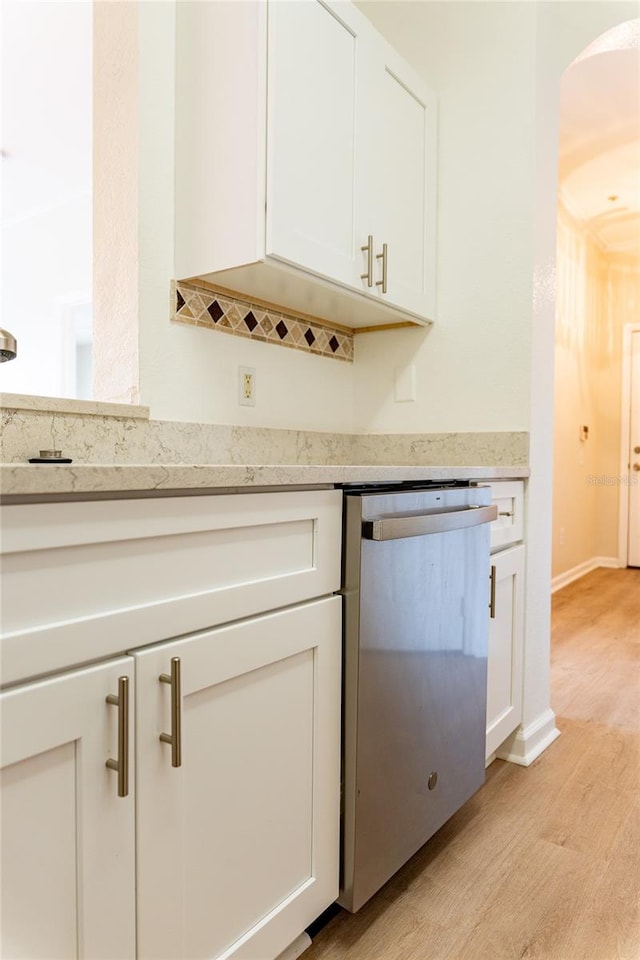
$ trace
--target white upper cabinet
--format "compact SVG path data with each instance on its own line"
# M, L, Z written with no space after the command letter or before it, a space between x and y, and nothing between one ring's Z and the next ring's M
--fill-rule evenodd
M264 0L240 2L177 3L176 202L176 277L199 277L259 299L356 328L409 321L432 322L435 311L436 108L434 95L348 0Z

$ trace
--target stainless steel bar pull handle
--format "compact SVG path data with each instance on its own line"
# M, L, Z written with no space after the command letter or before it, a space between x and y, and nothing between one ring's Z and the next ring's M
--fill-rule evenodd
M471 506L449 511L437 511L430 514L388 517L374 520L364 521L362 529L363 538L378 541L382 541L449 532L490 522L496 519L498 511L496 504L487 506Z
M489 605L490 613L490 619L495 619L496 613L496 566L491 564L490 573L490 601Z
M388 245L384 242L381 254L376 254L376 259L382 259L382 281L376 281L376 286L382 286L382 293L387 293L388 263Z
M171 662L171 675L163 674L159 675L159 682L171 685L171 734L161 733L159 737L160 741L171 745L171 767L180 767L182 763L181 711L181 663L179 657L172 657Z
M362 252L367 252L367 269L366 273L360 275L362 279L366 279L368 288L373 286L373 263L374 241L373 235L368 235L368 241L366 245L361 247Z
M118 797L127 797L129 790L129 677L123 676L118 679L118 695L109 694L106 698L107 703L118 707L118 760L110 759L105 762L108 768L118 773Z

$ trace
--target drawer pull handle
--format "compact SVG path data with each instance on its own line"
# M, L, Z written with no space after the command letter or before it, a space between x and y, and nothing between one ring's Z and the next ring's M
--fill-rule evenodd
M180 767L182 763L181 713L181 662L179 657L172 657L171 662L171 674L162 674L158 677L160 682L169 684L171 688L171 734L161 733L159 737L160 741L171 745L171 767Z
M509 517L513 517L514 514L513 511L499 511L498 516Z
M368 288L373 286L373 248L374 244L373 235L368 235L368 241L366 245L361 247L362 252L367 252L367 272L360 275L362 279L366 279Z
M382 293L387 293L388 263L388 244L384 242L382 249L382 253L376 255L376 259L382 259L382 280L376 282L376 286L382 286Z
M118 707L118 759L107 759L106 767L118 773L118 797L127 797L129 790L129 679L126 675L118 678L118 695L109 694L106 698L107 703Z
M495 619L496 613L496 566L491 564L490 581L490 601L489 605L490 613L490 619Z

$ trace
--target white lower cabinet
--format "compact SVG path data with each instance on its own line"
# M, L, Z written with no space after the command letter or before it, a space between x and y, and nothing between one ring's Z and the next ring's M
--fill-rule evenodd
M337 897L339 842L341 629L340 568L341 492L322 490L190 497L8 505L2 511L2 675L1 712L2 916L0 954L8 960L192 960L273 960Z
M340 639L341 601L331 597L136 652L137 698L137 832L138 950L139 958L229 958L265 960L276 957L338 894ZM179 661L181 689L177 711L172 711L172 686L158 680L161 674L171 675L171 662ZM181 757L176 757L176 745L160 741L161 733L180 739Z
M69 960L128 960L132 958L273 960L338 896L341 600L329 597L142 649L100 665L19 686L2 694L2 956L16 960ZM128 788L105 761L121 762L128 749ZM129 719L123 716L122 678L127 677ZM127 748L119 741L119 720Z
M66 673L44 681L25 684L0 695L2 718L2 874L1 956L11 960L67 960L72 957L97 960L135 957L135 821L133 777L130 777L128 796L118 796L119 773L106 767L106 759L118 759L118 706L106 702L107 696L118 696L118 678L125 676L133 683L133 659L125 656L102 665ZM129 724L129 742L133 748L132 728ZM133 690L128 698L133 709Z
M524 624L523 615L524 591L525 546L521 544L491 555L491 559L494 596L492 615L490 620L487 688L487 724L486 757L491 757L505 740L520 725L522 714L522 684Z

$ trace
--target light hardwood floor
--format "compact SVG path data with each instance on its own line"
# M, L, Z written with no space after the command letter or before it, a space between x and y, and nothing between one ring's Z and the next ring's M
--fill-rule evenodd
M357 915L342 912L316 935L303 960L638 960L640 953L640 570L597 570L555 595L553 602L552 702L562 736L528 769L497 760L488 768L486 784Z

